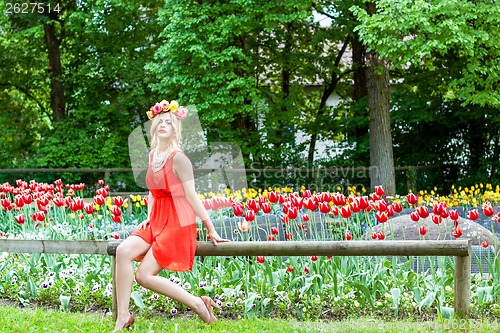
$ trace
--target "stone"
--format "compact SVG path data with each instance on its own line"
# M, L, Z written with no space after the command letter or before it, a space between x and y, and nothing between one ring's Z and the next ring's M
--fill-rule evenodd
M417 222L412 221L409 215L400 215L388 220L386 223L378 224L371 229L378 232L383 230L387 239L402 240L417 240L421 239L430 240L451 240L456 238L453 235L454 221L448 218L442 220L440 224L433 223L430 216ZM459 217L458 222L458 226L462 231L462 235L459 239L472 239L472 245L480 246L484 240L497 249L500 245L498 237L486 228L471 220ZM419 228L425 225L427 229L425 236L421 236L419 232ZM367 234L363 237L367 239L371 239L371 234ZM500 230L500 222L498 226Z

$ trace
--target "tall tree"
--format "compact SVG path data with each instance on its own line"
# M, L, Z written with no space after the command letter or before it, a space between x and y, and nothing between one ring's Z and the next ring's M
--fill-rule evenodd
M391 127L390 116L390 97L389 66L388 61L382 57L374 50L371 50L366 53L365 63L366 67L367 98L369 109L370 165L370 178L372 187L379 185L383 185L388 195L396 195L396 190L395 173L394 166ZM367 5L367 10L370 15L374 15L377 10L375 3L369 2Z
M396 69L407 70L411 67L424 68L439 75L446 75L445 82L447 89L443 91L445 99L457 99L466 104L489 105L497 108L500 104L500 93L498 86L500 79L500 46L495 42L500 36L498 26L500 22L500 3L495 0L482 0L474 1L452 0L435 1L421 0L404 0L400 1L380 0L376 2L379 9L375 15L360 7L352 7L354 14L361 23L357 29L361 38L371 50L378 52L383 57L389 59ZM439 65L445 66L449 71L442 71ZM447 58L449 62L440 63Z

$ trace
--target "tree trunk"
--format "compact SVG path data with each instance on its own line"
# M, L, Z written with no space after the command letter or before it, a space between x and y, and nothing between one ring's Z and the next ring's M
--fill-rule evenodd
M386 194L391 196L396 194L395 174L390 117L390 90L388 64L385 59L380 59L376 52L372 51L366 54L366 76L367 98L369 109L369 117L370 121L369 126L370 156L370 173L371 189L378 185L383 185ZM376 13L376 5L373 1L367 4L367 12L372 15Z
M369 126L370 150L370 173L371 187L379 185L383 186L387 195L395 195L396 190L395 181L395 175L391 129L390 118L390 92L388 66L386 62L378 57L378 54L372 51L367 54L366 68L367 88L367 95L370 121Z
M365 70L365 60L366 48L361 42L357 33L354 33L354 37L352 40L352 53L354 76L354 99L357 101L367 96L366 75Z
M49 70L51 82L51 106L53 114L52 122L57 122L63 120L66 116L65 106L64 89L62 79L62 68L59 49L60 43L56 35L54 23L44 24L44 32L46 43L48 49L49 65L48 71Z

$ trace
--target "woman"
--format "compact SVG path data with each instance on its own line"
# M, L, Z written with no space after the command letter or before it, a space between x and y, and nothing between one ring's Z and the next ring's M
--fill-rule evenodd
M136 281L144 287L179 301L196 312L205 323L212 323L217 320L213 314L212 307L218 305L208 296L196 297L178 285L165 278L158 276L158 273L164 269L175 271L187 271L192 269L197 241L196 216L200 217L208 232L208 236L213 243L230 241L219 236L195 190L192 164L186 155L180 150L181 138L181 120L187 116L187 109L174 102L162 101L151 108L147 113L152 122L151 131L151 151L149 157L149 165L146 181L149 190L148 205L148 218L139 225L137 229L116 248L116 277L117 316L115 331L130 327L134 322L134 317L129 311L129 303L134 278L132 260L142 260L135 274Z

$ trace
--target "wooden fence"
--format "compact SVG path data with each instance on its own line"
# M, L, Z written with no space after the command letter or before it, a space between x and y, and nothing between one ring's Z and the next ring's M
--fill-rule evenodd
M471 240L459 240L417 241L407 240L399 241L385 240L383 241L277 241L273 242L261 241L256 241L221 243L215 247L211 242L198 242L196 256L308 256L312 255L353 256L454 256L455 271L454 296L454 306L455 314L461 317L468 317L470 309L471 270ZM112 307L114 315L116 310L115 282L116 278L115 269L115 259L116 249L121 241L75 241L53 240L22 240L0 239L0 252L43 253L78 254L87 254L108 255L112 256L112 271L113 297Z

